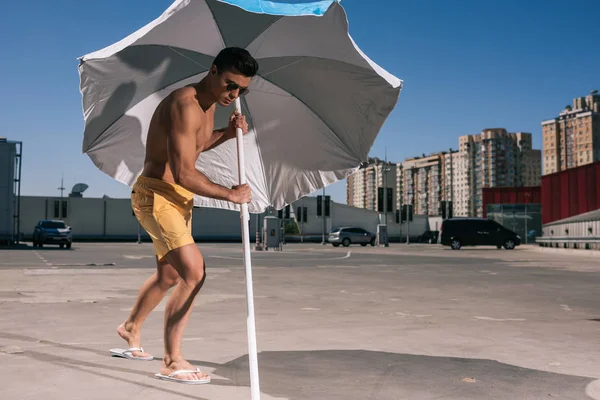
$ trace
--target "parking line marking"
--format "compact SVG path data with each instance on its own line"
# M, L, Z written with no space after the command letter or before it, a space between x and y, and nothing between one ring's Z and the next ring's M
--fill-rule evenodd
M347 259L351 257L351 251L348 251L347 254L341 257L327 258L318 258L317 260L321 261L322 260L334 260ZM241 257L219 256L217 255L209 255L208 258L228 259L231 260L243 260L243 258ZM316 259L308 259L305 257L301 257L303 258L286 258L285 261L304 260L311 261ZM264 260L266 259L262 259L260 260Z
M137 260L145 258L155 258L155 256L153 255L123 255L124 258L129 259L133 259Z
M47 261L44 257L40 255L37 251L33 251L34 254L47 266L53 265Z
M526 321L526 319L518 318L510 318L502 319L487 317L480 316L476 316L473 318L480 320L491 321L502 322L515 321L519 322L522 321Z

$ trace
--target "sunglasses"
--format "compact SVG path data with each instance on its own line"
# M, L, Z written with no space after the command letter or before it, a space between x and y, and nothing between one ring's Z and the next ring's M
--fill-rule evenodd
M246 87L239 86L238 84L227 79L226 80L226 90L228 91L232 91L239 90L239 95L240 97L248 93L248 88Z

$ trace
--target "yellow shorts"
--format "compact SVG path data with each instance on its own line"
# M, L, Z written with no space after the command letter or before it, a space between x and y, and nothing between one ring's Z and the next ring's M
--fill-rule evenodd
M155 252L159 260L163 259L168 252L175 249L194 242L191 232L193 201L194 194L179 185L161 180L140 176L132 188L131 198L133 211L141 225L149 234L153 242Z

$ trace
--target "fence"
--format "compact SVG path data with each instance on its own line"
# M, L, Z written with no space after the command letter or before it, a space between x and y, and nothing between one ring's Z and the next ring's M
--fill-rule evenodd
M538 236L542 236L542 212L540 204L489 204L487 207L487 217L497 222L521 236L523 243L528 244L535 243Z

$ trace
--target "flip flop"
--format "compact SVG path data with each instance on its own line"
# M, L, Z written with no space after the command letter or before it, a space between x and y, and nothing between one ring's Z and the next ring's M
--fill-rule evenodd
M110 349L111 356L115 357L119 357L133 360L148 361L153 360L153 356L141 357L132 355L134 351L144 352L143 348L139 347L140 348L119 349L121 348Z
M155 374L156 378L169 381L186 384L205 384L210 383L211 379L210 377L202 379L187 380L176 378L177 375L188 373L194 373L201 372L200 368L196 368L196 370L179 370L172 373L168 375L164 375L160 373Z

